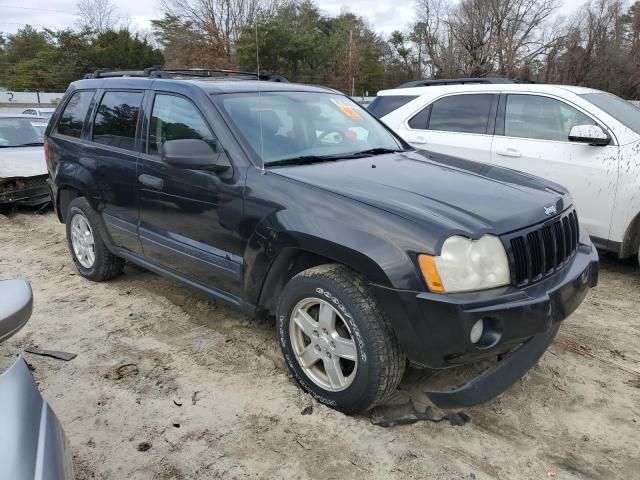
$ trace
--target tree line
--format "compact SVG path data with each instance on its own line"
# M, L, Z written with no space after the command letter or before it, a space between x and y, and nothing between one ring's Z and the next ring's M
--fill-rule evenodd
M326 85L354 95L371 94L406 81L422 78L444 78L494 75L526 81L580 85L607 90L629 99L640 99L640 1L630 5L623 0L589 0L567 18L559 16L560 0L461 0L455 3L445 0L415 0L414 22L403 30L381 35L358 13L344 11L337 15L328 15L312 0L160 0L161 17L152 21L152 32L134 33L124 21L116 22L116 11L109 0L79 0L77 28L62 30L36 30L28 26L12 35L0 35L0 85L13 89L62 89L70 81L98 68L141 68L153 65L213 67L278 73L293 81Z

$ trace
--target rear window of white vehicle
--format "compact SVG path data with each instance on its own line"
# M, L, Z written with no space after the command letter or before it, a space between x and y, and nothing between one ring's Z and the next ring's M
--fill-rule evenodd
M386 96L379 96L374 99L372 103L368 106L367 110L377 117L380 118L398 109L417 97L418 96L402 95L390 95Z
M629 102L622 99L612 94L602 92L598 93L581 94L580 96L605 112L635 132L640 134L640 109Z

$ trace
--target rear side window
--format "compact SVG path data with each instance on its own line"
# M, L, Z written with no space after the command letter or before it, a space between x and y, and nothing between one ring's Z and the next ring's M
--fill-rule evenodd
M408 121L410 128L415 129L426 129L428 124L431 110L431 104L423 109Z
M417 97L418 96L398 95L390 95L388 96L377 96L374 100L367 108L372 114L379 118L384 116L401 107Z
M59 134L78 138L81 136L83 124L86 117L94 93L93 89L89 91L79 91L74 93L70 99L61 115L57 128Z
M131 150L135 150L135 138L138 115L143 95L144 93L140 92L107 91L103 96L95 118L93 129L93 141L99 143L115 147Z
M457 95L445 97L434 102L432 106L428 129L432 130L467 133L483 134L487 133L487 129L493 98L493 94L474 94L472 95Z
M168 140L191 139L199 139L206 142L217 152L217 147L215 138L208 127L206 122L197 109L187 99L171 95L158 94L155 98L149 128L148 154L161 155L164 142Z

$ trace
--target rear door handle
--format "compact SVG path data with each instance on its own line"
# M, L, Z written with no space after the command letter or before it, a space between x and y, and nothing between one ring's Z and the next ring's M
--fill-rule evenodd
M164 182L161 178L146 174L141 174L138 178L139 183L147 187L157 190L163 190Z
M521 153L516 149L514 148L508 148L504 149L498 149L496 150L496 154L503 156L509 157L513 157L517 158L521 157Z

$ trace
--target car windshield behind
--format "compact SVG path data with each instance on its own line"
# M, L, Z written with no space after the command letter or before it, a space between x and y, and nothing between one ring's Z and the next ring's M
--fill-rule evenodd
M216 95L215 100L233 123L235 129L251 147L264 166L300 161L300 163L322 159L337 159L364 154L372 154L403 150L404 146L366 111L356 103L344 96L332 93L306 92L253 92L247 93Z
M0 118L0 148L7 147L12 147L33 146L43 144L43 137L47 124L47 120L39 117L28 118L14 117L7 117L5 118Z
M592 93L579 95L614 118L640 135L640 109L629 102L622 99L612 94L601 92L603 93Z

